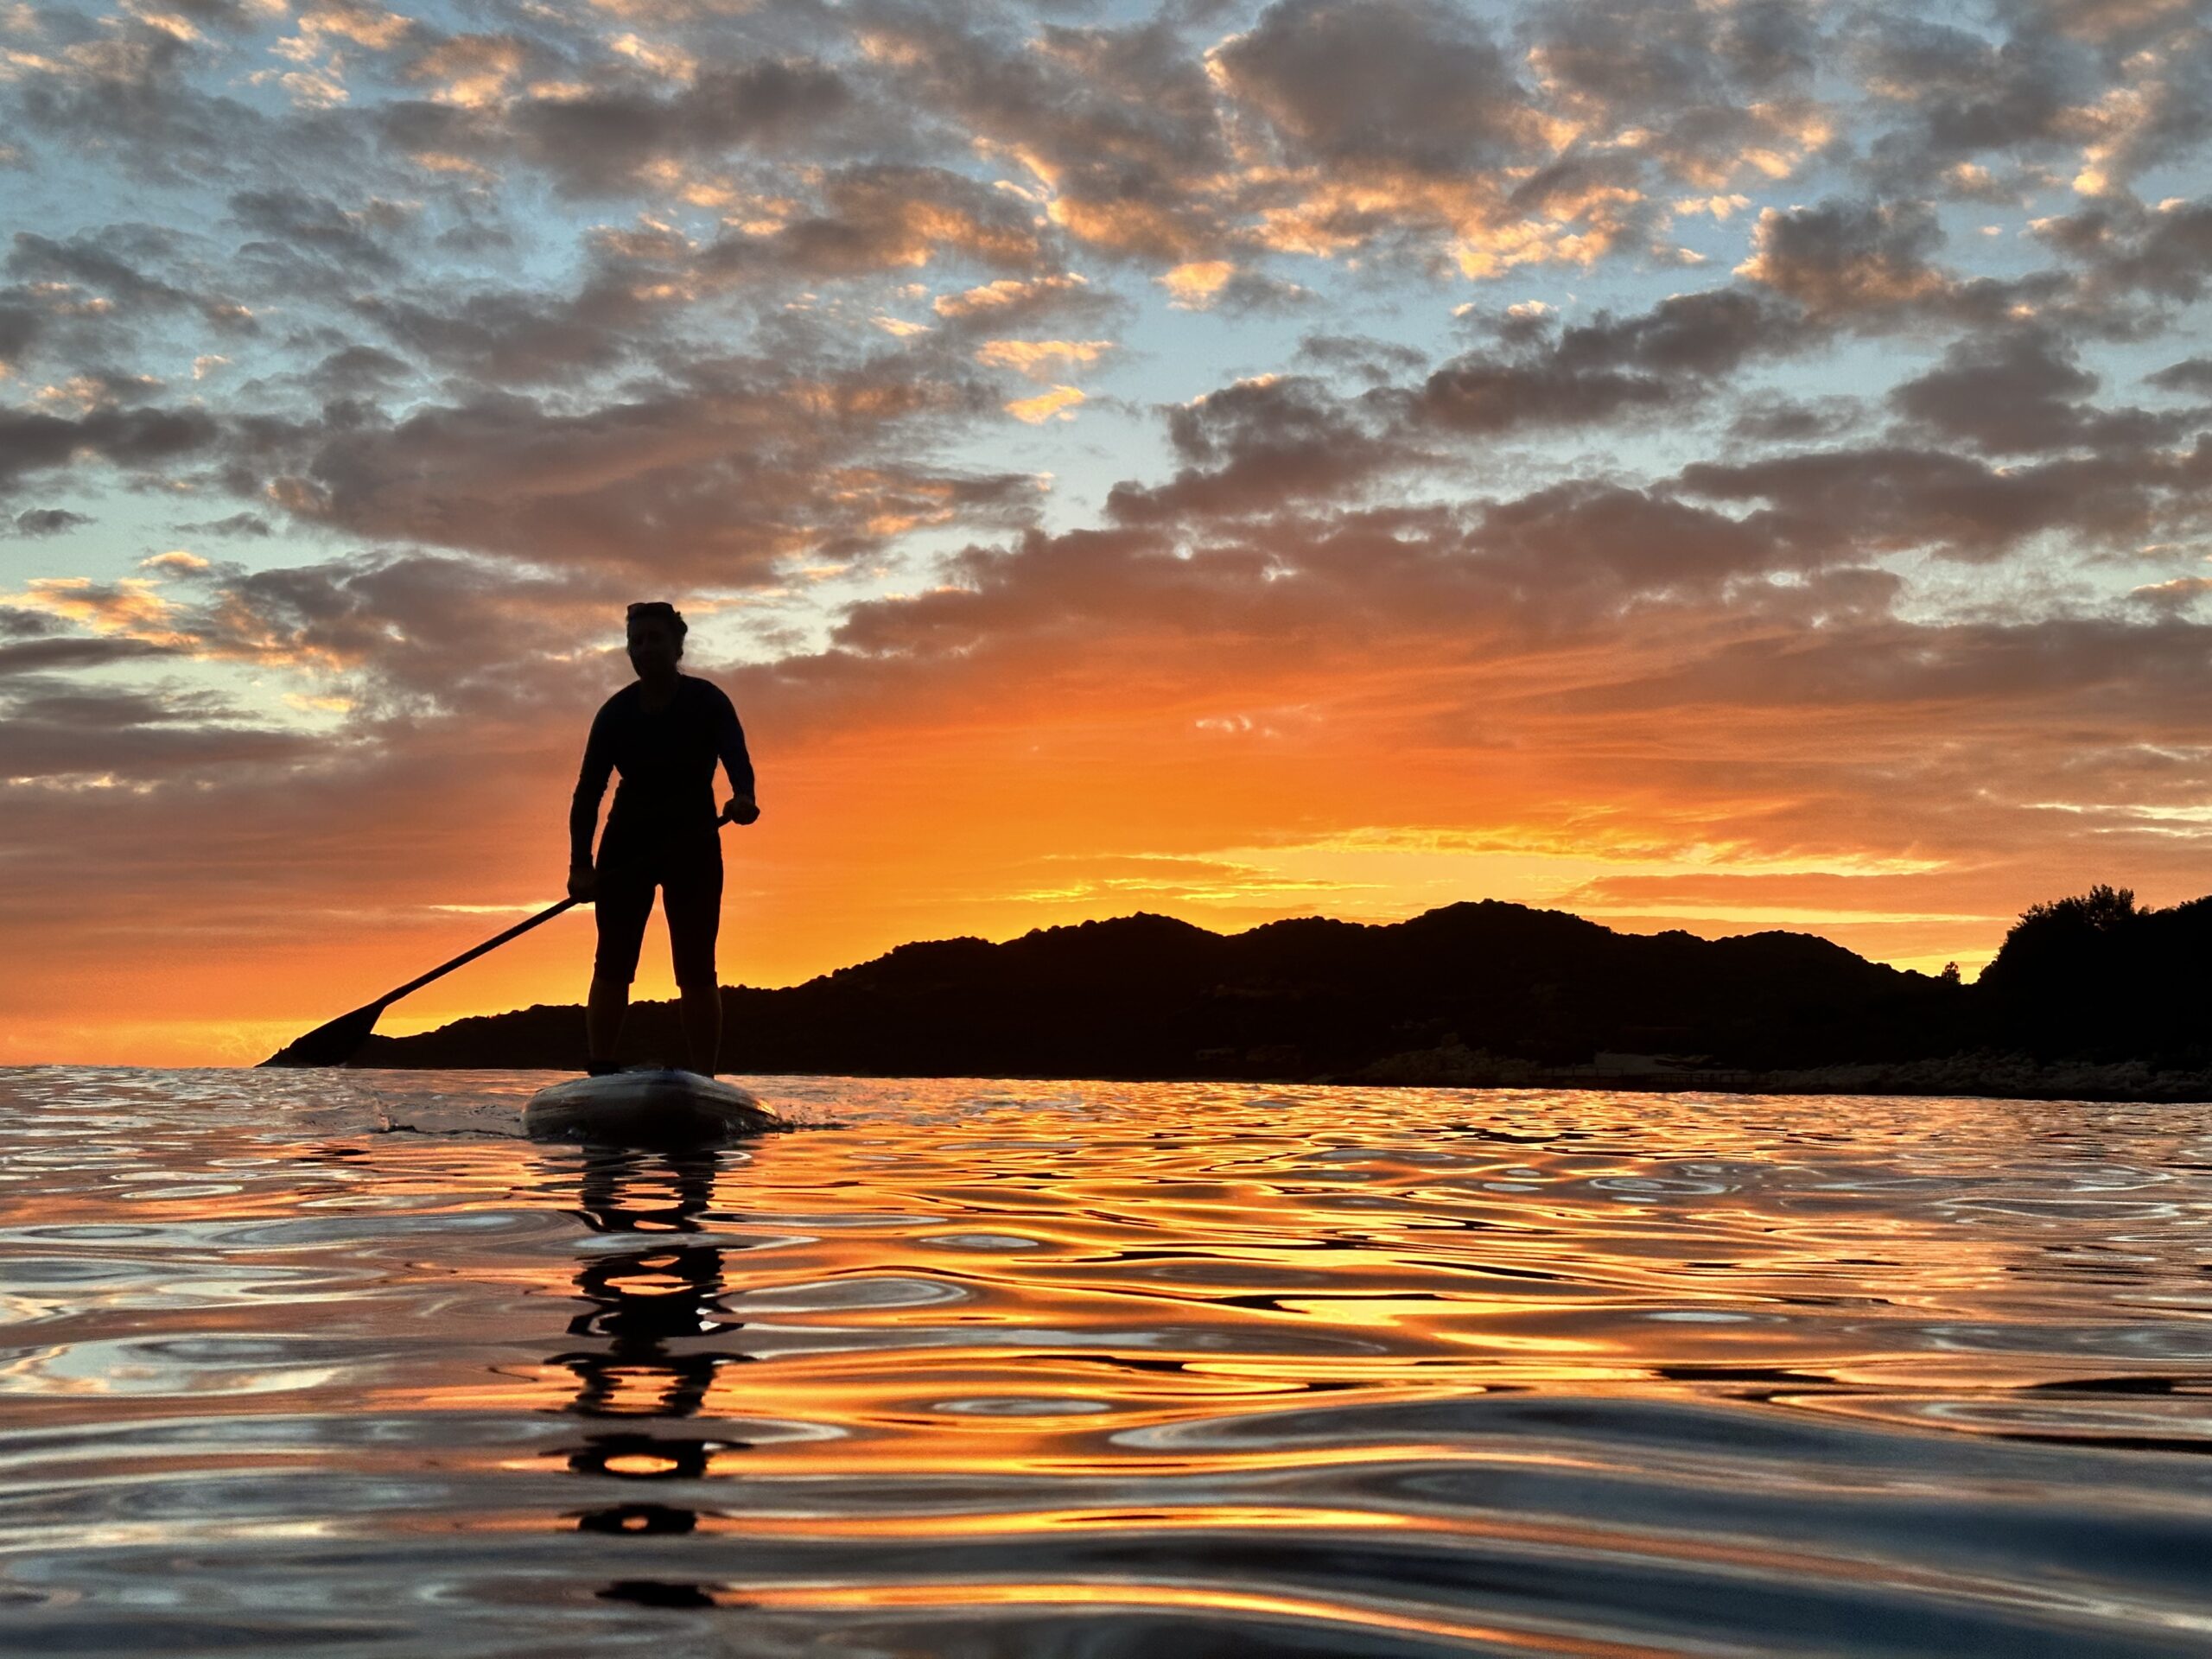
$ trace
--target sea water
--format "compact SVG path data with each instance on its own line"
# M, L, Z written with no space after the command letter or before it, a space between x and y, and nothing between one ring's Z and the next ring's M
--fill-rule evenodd
M2212 1107L811 1077L746 1079L805 1127L691 1160L591 1152L516 1138L535 1074L41 1070L0 1073L0 1647L24 1654L1135 1656L1528 1654L2204 1654L2212 1641Z

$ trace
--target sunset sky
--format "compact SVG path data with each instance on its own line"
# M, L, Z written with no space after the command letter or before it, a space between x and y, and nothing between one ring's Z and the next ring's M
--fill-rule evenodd
M2006 0L1951 6L1670 0L1459 6L1402 0L1006 5L885 0L479 0L403 14L346 0L158 0L81 7L0 4L0 1061L247 1061L561 895L567 802L592 710L624 681L622 605L668 597L693 620L687 664L732 693L760 769L760 823L728 832L724 981L786 984L912 940L1158 910L1223 931L1297 913L1393 920L1460 898L1553 905L1631 931L1805 929L1903 966L1980 965L2023 906L2108 880L2161 904L2212 890L2212 355L2202 334L2212 268L2212 6L2166 0ZM384 1030L583 994L592 925L572 914L399 1007ZM639 991L670 988L658 920Z

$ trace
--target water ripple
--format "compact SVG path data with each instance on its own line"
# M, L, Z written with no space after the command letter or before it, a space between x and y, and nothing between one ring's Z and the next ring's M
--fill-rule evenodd
M759 1088L817 1130L690 1160L534 1147L513 1135L533 1075L178 1073L52 1069L0 1076L0 1653L653 1654L886 1655L2202 1653L2212 1650L2211 1109L1990 1102L785 1079Z

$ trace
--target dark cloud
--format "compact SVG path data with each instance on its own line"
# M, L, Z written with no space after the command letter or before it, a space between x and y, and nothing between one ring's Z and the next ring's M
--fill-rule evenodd
M1740 399L1728 429L1732 436L1754 443L1800 443L1836 436L1848 431L1865 418L1865 410L1858 400L1847 397L1829 397L1809 400L1768 391Z
M245 721L219 698L175 687L165 690L92 689L26 673L10 677L0 699L0 775L12 780L86 779L153 784L231 774L234 768L293 763L310 758L318 746L302 734L271 729ZM104 662L149 654L126 641L54 641L53 645L102 646L95 660Z
M1376 385L1390 382L1401 376L1419 370L1428 359L1425 352L1392 341L1361 335L1332 334L1316 331L1302 336L1298 345L1300 357L1325 370L1346 372Z
M1624 318L1607 316L1554 334L1547 318L1507 319L1507 337L1524 343L1511 355L1472 353L1447 364L1431 375L1412 400L1412 412L1420 423L1469 433L1497 433L1521 427L1585 424L1705 402L1713 396L1713 385L1755 356L1798 349L1815 336L1800 315L1749 289L1725 289L1673 296L1644 313Z
M69 465L81 454L91 454L124 469L152 467L213 449L222 432L219 422L204 410L121 409L107 406L73 419L35 411L0 409L0 493L11 489L32 474Z
M1568 110L1604 134L1635 133L1637 155L1654 157L1672 176L1706 188L1720 188L1744 168L1789 157L1825 141L1830 125L1810 95L1813 67L1822 49L1821 32L1814 12L1792 0L1764 0L1728 7L1700 6L1694 0L1579 0L1538 9L1525 23L1530 59Z
M563 381L622 361L632 345L629 327L647 311L625 286L597 283L579 295L566 298L509 289L468 294L365 295L353 302L356 315L384 330L394 342L443 369L488 385L531 385ZM315 371L315 383L334 396L356 396L374 391L405 376L406 362L375 348L356 346L330 356Z
M171 648L149 641L126 638L48 638L0 645L0 677L103 667L119 663L174 655ZM38 706L10 704L10 717L38 718ZM118 706L103 702L90 705L95 713L115 710ZM141 705L135 702L125 708L136 709Z
M46 611L0 605L0 639L19 639L41 638L64 631L67 625L59 618Z
M1993 151L2041 151L2068 136L2072 112L2097 96L2100 79L2092 60L2055 33L2029 29L1999 38L1904 13L1869 11L1859 18L1851 45L1859 73L1894 105L1908 124L1879 138L1874 148L1877 163L1901 177L1923 176Z
M0 289L0 367L11 368L24 359L46 331L48 319L45 309L24 288Z
M517 162L545 171L565 193L581 196L623 195L642 188L657 165L715 162L734 152L775 152L804 144L836 150L854 111L855 91L841 70L804 60L765 59L713 64L673 90L629 65L601 67L597 83L522 96L493 110L423 100L385 104L375 118L385 143L407 155L459 157L489 162Z
M2147 377L2147 383L2163 390L2202 396L2212 396L2212 357L2195 357L2174 364Z
M274 533L272 526L262 515L249 512L241 512L217 520L180 524L176 527L180 533L267 538Z
M2178 201L2153 209L2130 200L2107 200L2073 213L2037 219L2030 227L2038 239L2083 266L2094 297L2124 296L2140 292L2164 301L2190 303L2202 296L2212 282L2212 200Z
M396 203L372 200L361 208L347 209L329 198L281 188L238 192L229 198L232 219L252 238L240 246L238 255L286 274L294 285L303 285L296 268L302 264L340 271L350 277L387 277L403 270L403 262L389 245L391 237L408 226L415 213Z
M1535 141L1535 111L1504 54L1468 12L1433 0L1277 0L1249 30L1216 48L1212 59L1232 95L1262 114L1292 158L1331 165L1380 166L1432 174L1456 174L1518 159Z
M411 378L414 371L405 359L376 347L359 344L346 346L325 356L306 376L307 385L322 397L343 399L372 397ZM411 322L416 308L366 302L362 308L368 315L381 321L378 312ZM431 331L444 337L454 331L449 322L434 322Z
M1890 395L1893 408L1936 434L1986 454L2015 454L2082 448L2130 448L2170 442L2198 423L2197 414L2153 415L2139 410L2107 410L2091 407L2083 401L2100 385L2097 377L2081 367L2072 345L2047 328L2024 327L1999 336L1968 336L1948 347L1941 365L1899 385Z
M26 537L41 537L54 535L94 521L89 517L66 508L25 509L16 516L14 524L16 534Z
M799 372L760 360L697 361L685 368L686 385L580 409L490 391L460 404L424 405L397 422L359 405L333 405L321 419L277 435L258 463L282 467L269 486L276 500L300 519L373 541L402 540L605 571L656 570L740 587L771 582L788 558L831 562L857 557L912 524L1001 523L1029 509L1036 485L1027 476L963 474L922 466L905 452L910 434L938 431L997 408L989 385L949 365L892 356L838 366L814 356Z
M2202 670L2212 628L2172 617L2146 622L2097 618L2049 618L2031 620L1918 625L1886 619L1804 637L1745 639L1674 670L1575 694L1573 702L1592 711L1612 709L1657 709L1697 704L1745 709L1824 710L1888 706L1974 710L1982 720L2007 707L2024 713L2068 706L2122 741L2139 741L2144 732L2194 726L2212 716L2212 690Z
M1258 272L1239 270L1209 297L1205 308L1236 315L1288 315L1320 304L1320 296L1300 284Z
M1268 516L1256 507L1263 486L1223 504L1179 481L1180 518L1127 513L1123 529L1051 536L1034 531L1003 550L972 549L954 563L955 584L917 599L872 601L853 607L836 635L837 648L872 659L944 663L995 650L1025 658L1039 640L1084 637L1103 641L1128 628L1188 639L1239 639L1261 655L1300 652L1326 639L1326 654L1390 651L1389 641L1582 632L1618 616L1622 606L1657 594L1716 594L1731 578L1795 563L1801 556L1726 514L1643 490L1575 481L1465 510L1383 506L1328 511L1301 501ZM1211 434L1197 442L1209 457L1218 455L1223 440Z
M1892 310L1927 301L1948 289L1950 279L1932 263L1945 238L1933 211L1923 201L1832 199L1811 208L1763 209L1754 227L1752 256L1739 270L1741 275L1801 305L1815 316L1837 318Z
M13 91L14 108L25 131L61 138L77 156L112 162L127 174L164 186L194 186L211 178L250 176L278 164L293 170L359 159L342 118L302 111L272 117L228 94L203 91L192 77L213 67L217 48L126 15L101 20L105 26L20 69Z
M213 293L196 292L149 273L148 267L177 257L177 238L159 227L124 224L78 235L65 243L24 230L14 233L4 266L10 275L24 283L77 285L97 291L122 313L194 310L210 326L224 333L249 333L255 327L251 312L233 298Z
M1124 29L1046 26L1024 40L1005 40L948 12L908 12L882 21L885 38L908 65L899 73L903 95L921 108L940 112L1001 153L1021 156L1050 183L1050 216L1067 234L1090 246L1137 258L1171 263L1196 257L1221 239L1220 207L1212 199L1234 166L1218 94L1198 55L1173 25L1152 22Z
M1809 562L1923 549L1972 561L1998 558L2042 536L2063 531L2094 547L2123 547L2152 537L2171 512L2192 512L2212 480L2212 442L2202 441L2180 457L2155 453L2052 460L2031 466L1997 467L1962 454L1899 445L1797 454L1737 464L1700 462L1683 468L1675 483L1684 493L1726 502L1764 502L1744 523L1772 541L1779 557Z
M1172 480L1154 487L1118 484L1109 496L1109 512L1122 523L1154 523L1183 518L1275 512L1287 500L1340 495L1387 467L1408 459L1385 434L1376 412L1337 397L1317 380L1303 378L1271 378L1237 384L1165 411L1170 441L1182 465Z

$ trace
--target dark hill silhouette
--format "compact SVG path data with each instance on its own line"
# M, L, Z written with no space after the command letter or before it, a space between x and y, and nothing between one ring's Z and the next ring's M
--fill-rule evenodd
M1588 1065L1601 1052L1673 1055L1710 1070L1746 1071L1904 1058L1936 1052L1961 1030L1966 988L1867 961L1824 939L1778 931L1709 941L1681 931L1629 936L1567 913L1486 900L1453 905L1391 925L1293 918L1227 937L1151 913L1037 931L1001 944L968 938L912 944L790 989L728 988L722 1066L734 1072L938 1076L1294 1078L1420 1076L1423 1056L1479 1055L1528 1071ZM415 1037L371 1039L355 1061L364 1066L582 1067L585 1037L576 1007L543 1007L458 1022ZM680 1033L671 1004L638 1004L625 1037L626 1058L680 1054Z

